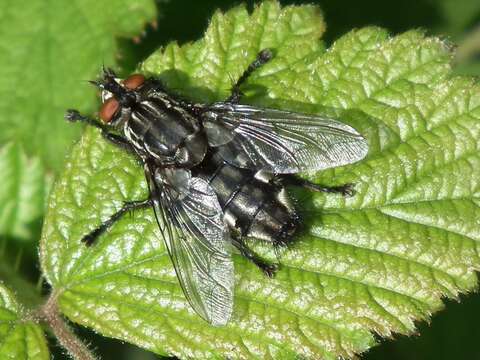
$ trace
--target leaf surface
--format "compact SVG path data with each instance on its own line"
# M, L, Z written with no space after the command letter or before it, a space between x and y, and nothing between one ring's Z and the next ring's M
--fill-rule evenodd
M42 268L53 287L61 291L60 308L71 320L161 354L173 354L181 358L244 358L275 359L352 357L377 343L373 334L389 337L394 333L413 334L415 321L427 318L442 307L442 297L455 297L478 287L475 271L479 267L480 163L480 88L472 79L450 76L450 50L440 39L430 38L415 30L392 38L382 28L366 28L348 33L326 51L319 39L325 29L320 12L314 6L282 7L268 0L250 14L242 7L214 15L203 39L180 47L173 43L153 54L141 67L142 72L159 75L167 87L195 101L215 101L227 98L231 85L261 48L273 48L277 57L254 74L243 88L246 103L333 116L356 128L368 138L370 149L367 159L356 164L308 175L311 180L330 185L356 183L357 195L351 198L292 190L306 226L295 245L281 255L282 268L274 279L268 279L252 264L235 254L235 303L233 319L226 327L211 328L190 309L179 286L150 208L124 217L91 248L84 248L79 239L122 206L124 200L137 200L148 196L142 170L133 158L103 141L97 131L90 128L73 150L65 170L52 193L41 245ZM257 249L274 260L273 250L258 244Z

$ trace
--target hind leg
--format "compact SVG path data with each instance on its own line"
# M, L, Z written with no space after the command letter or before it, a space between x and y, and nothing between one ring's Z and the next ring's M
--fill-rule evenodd
M354 184L350 183L338 186L325 186L317 184L312 183L306 180L287 174L289 175L278 175L276 179L284 186L296 186L305 188L309 190L317 192L334 193L338 193L344 196L350 197L355 195Z
M242 255L253 263L259 268L261 269L264 274L271 278L275 275L278 270L278 265L266 261L248 247L243 240L243 239L233 236L232 241L233 245L239 250Z

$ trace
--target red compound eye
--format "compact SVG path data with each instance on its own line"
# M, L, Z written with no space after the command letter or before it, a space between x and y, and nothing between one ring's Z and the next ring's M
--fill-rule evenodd
M119 108L119 102L114 98L112 97L105 101L101 107L99 112L99 116L105 123L109 123Z
M139 74L133 74L123 81L123 85L128 89L130 90L134 90L141 86L145 82L145 78L143 75Z

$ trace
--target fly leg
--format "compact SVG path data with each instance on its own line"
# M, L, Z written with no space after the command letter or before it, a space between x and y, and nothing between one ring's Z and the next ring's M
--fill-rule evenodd
M258 54L255 60L251 63L240 77L232 88L231 95L227 98L226 102L236 104L238 103L243 94L240 90L240 86L245 83L245 82L252 73L270 60L273 56L272 51L268 49L262 49Z
M242 255L252 262L261 269L264 274L271 278L275 275L278 270L279 265L271 263L264 260L247 246L242 239L234 236L233 235L232 240L233 245L239 250Z
M68 109L65 114L64 116L65 120L72 122L83 122L89 125L100 129L103 131L109 131L109 127L108 126L103 124L97 120L80 114L77 110L72 109Z
M112 215L105 221L96 228L86 235L81 240L85 245L90 246L94 243L97 238L101 235L116 222L121 219L122 216L128 212L152 206L152 202L150 198L145 200L135 201L131 201L125 202L121 209Z
M350 183L338 186L325 186L317 184L312 183L306 180L296 177L292 175L278 175L276 179L280 182L281 185L285 186L289 185L294 186L303 187L309 190L317 192L334 193L338 193L344 196L350 197L355 195L354 184Z
M70 109L66 111L65 118L66 120L72 122L77 122L75 121L83 122L91 126L93 126L101 130L101 133L104 138L115 145L121 148L130 152L134 152L134 151L130 143L123 137L110 131L109 126L103 124L97 120L80 114L77 110Z
M136 154L135 151L130 143L123 137L114 133L109 132L105 131L102 131L102 136L107 140L118 147L123 149L129 152Z

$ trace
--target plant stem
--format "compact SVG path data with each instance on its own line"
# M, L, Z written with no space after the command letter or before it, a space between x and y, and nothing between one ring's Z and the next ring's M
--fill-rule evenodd
M97 360L95 356L85 343L76 336L71 328L63 318L59 311L57 301L59 293L58 291L54 291L50 295L47 301L39 310L37 314L39 318L47 323L50 327L61 346L63 347L74 360Z

